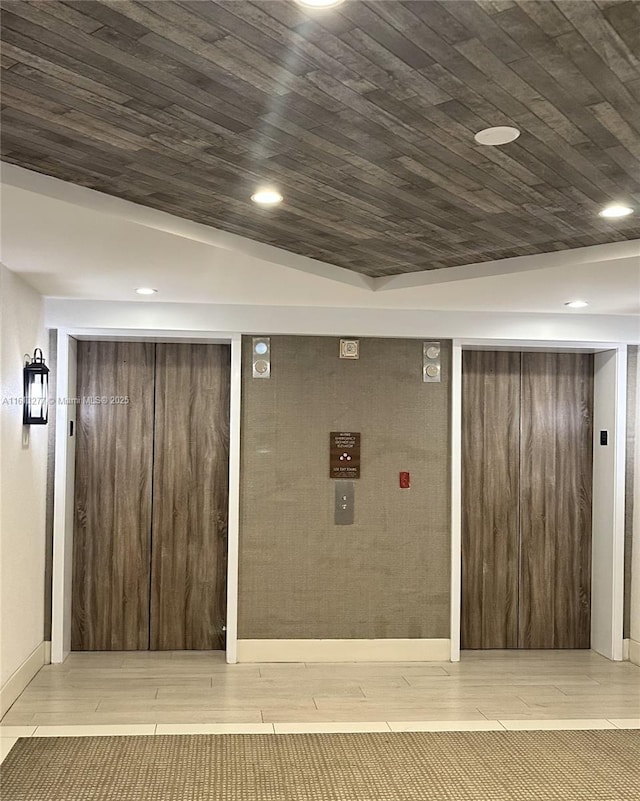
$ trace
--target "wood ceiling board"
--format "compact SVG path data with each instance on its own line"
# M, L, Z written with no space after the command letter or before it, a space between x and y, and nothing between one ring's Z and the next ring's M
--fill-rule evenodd
M131 2L127 0L29 2L3 1L3 160L376 278L630 239L640 235L638 217L610 222L597 217L598 209L616 199L640 206L640 115L639 4L527 0L523 2L363 2L352 0L328 12L310 14L288 0L251 2ZM499 149L477 146L472 137L479 128L508 123L523 130L519 140ZM265 210L250 204L249 195L262 183L277 183L286 198L281 207Z

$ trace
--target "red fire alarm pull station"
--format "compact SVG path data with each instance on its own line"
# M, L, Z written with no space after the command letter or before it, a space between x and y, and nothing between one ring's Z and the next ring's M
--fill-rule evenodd
M404 471L399 473L399 485L401 489L410 489L410 473Z

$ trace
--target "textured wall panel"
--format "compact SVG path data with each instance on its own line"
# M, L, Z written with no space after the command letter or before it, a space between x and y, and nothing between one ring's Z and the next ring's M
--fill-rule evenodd
M422 344L420 340L360 339L360 360L339 360L339 338L311 337L272 337L272 377L268 381L251 379L251 338L243 342L242 494L241 501L239 638L445 638L449 636L450 523L449 505L449 401L450 345L443 342L443 383L426 385L421 378ZM355 524L350 526L334 526L334 482L328 478L330 431L361 431L362 475L355 483ZM399 490L398 472L411 471L411 489Z

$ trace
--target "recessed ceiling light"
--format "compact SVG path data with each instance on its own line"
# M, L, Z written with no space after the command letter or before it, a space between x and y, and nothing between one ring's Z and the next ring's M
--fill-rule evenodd
M572 308L583 308L589 305L588 302L581 300L575 300L569 301L564 303L565 306Z
M135 290L137 294L142 295L152 295L157 293L158 291L159 290L147 287L140 287Z
M257 190L251 197L252 201L260 205L275 205L279 203L283 200L283 197L276 189L264 187Z
M326 8L334 6L341 4L345 0L295 0L300 5L311 8Z
M629 215L633 213L633 209L627 206L619 205L616 204L605 207L598 215L605 218L613 218L624 217Z
M513 141L519 137L521 132L516 128L508 126L498 126L484 129L475 134L474 138L477 143L482 145L495 146L506 144Z

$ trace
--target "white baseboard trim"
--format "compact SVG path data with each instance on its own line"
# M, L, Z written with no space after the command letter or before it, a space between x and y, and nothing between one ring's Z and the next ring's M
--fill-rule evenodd
M451 661L451 641L447 639L287 639L271 640L239 639L237 643L237 662L387 662L420 661Z
M628 659L633 663L640 666L640 642L633 639L629 639L629 646Z
M625 638L624 640L623 638L622 651L622 660L624 661L628 661L629 659L629 638Z
M22 664L9 678L5 683L0 690L0 719L5 714L45 663L45 657L46 649L45 644L43 641Z
M44 657L44 664L47 665L51 664L51 641L45 641L44 644L45 648Z

